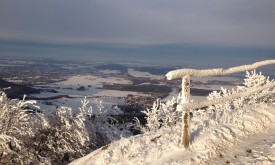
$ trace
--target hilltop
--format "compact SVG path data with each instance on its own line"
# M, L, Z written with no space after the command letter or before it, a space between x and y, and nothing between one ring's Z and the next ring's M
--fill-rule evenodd
M174 165L185 164L189 165L214 164L244 164L262 164L266 165L275 163L275 109L274 80L270 81L269 79L262 75L252 71L247 73L242 86L237 86L236 89L228 90L222 87L220 92L214 91L207 96L208 100L216 100L240 93L247 92L258 89L265 85L273 85L272 89L259 90L254 94L227 101L221 104L217 104L191 111L190 130L190 148L185 148L181 144L181 133L182 135L181 117L175 109L175 105L178 105L176 109L180 109L180 96L164 103L157 101L151 110L146 112L147 118L147 123L145 128L140 126L144 133L140 135L124 138L102 147L84 157L74 161L70 165L122 164L135 164L139 165L148 164L164 164Z
M222 164L251 164L255 163L264 165L273 164L275 161L275 105L273 104L263 107L246 107L244 110L248 112L242 116L238 116L233 123L218 124L211 120L208 125L204 125L199 128L200 132L194 130L192 137L192 143L190 148L186 150L183 146L180 145L181 126L178 124L170 128L165 128L128 138L124 138L103 147L93 152L86 156L71 163L70 165L91 165L118 164L122 165L131 164L141 165L146 164L156 164L183 165ZM192 118L192 125L196 125L196 123L201 122L198 116Z

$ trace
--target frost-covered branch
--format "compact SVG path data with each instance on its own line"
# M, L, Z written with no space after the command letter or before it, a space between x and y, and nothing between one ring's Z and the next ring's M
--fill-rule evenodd
M122 137L127 137L132 135L131 129L132 123L120 123L113 118L111 116L110 110L102 106L101 102L97 105L98 110L93 113L92 107L88 105L89 101L85 97L81 102L83 106L79 109L79 113L75 112L71 108L62 106L57 109L55 113L48 113L42 110L36 105L36 101L26 100L9 100L6 95L6 94L0 91L0 164L14 164L18 165L29 164L59 164L57 165L67 164L74 159L81 157L89 151L98 148ZM29 108L36 108L40 111L33 110Z
M252 70L262 66L268 65L275 64L275 60L264 60L266 61L257 62L250 65L245 65L234 67L227 69L220 68L214 69L199 70L195 69L180 69L171 71L166 74L167 79L170 80L178 78L181 78L187 75L189 75L195 77L213 76L224 75L240 72L246 71L248 70Z
M244 92L233 94L235 95L230 95L226 97L211 100L199 102L186 103L182 105L182 109L198 109L200 108L209 106L223 103L229 101L239 98L244 97L246 97L255 93L261 91L271 88L275 87L275 82L271 82L273 83L269 83L263 86L258 87L258 86L254 88L248 90Z

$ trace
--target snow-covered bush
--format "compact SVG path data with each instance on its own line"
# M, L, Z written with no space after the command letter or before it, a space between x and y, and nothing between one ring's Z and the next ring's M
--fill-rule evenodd
M177 111L177 106L181 104L180 103L181 98L179 95L178 97L174 97L170 100L169 100L165 103L161 102L160 100L156 100L153 104L153 107L142 112L146 114L146 120L147 122L145 128L141 126L139 126L143 132L150 130L151 131L155 131L159 129L161 127L170 127L174 125L180 118L180 113L181 112ZM138 120L137 123L139 123Z
M35 133L33 130L32 126L36 119L30 120L33 112L26 110L27 107L34 104L36 101L30 101L20 100L22 101L14 100L8 100L5 93L1 92L0 101L0 164L23 164L23 162L28 163L30 153L26 152L24 144L24 140L29 140Z
M84 155L89 149L88 145L90 141L89 135L85 128L85 123L84 125L85 118L80 117L80 115L74 116L71 109L66 107L61 107L57 109L56 114L49 114L46 116L47 120L44 124L43 127L37 130L35 135L33 138L33 143L31 144L35 151L39 151L39 155L42 157L48 158L48 155L51 155L50 160L56 164L61 164L72 161L74 159Z
M107 144L111 142L119 139L122 137L128 137L132 135L130 131L130 127L133 124L129 123L123 123L121 124L114 118L111 116L117 114L116 110L112 110L108 109L103 106L101 101L98 102L97 106L97 110L93 110L92 106L87 107L89 102L85 97L82 101L82 106L80 109L80 114L89 118L85 123L91 138L90 147L91 145L92 149L96 149Z
M239 110L241 108L250 105L255 105L255 106L265 102L271 102L272 100L272 96L269 100L268 98L274 94L274 87L273 89L269 89L257 92L253 94L246 97L243 97L228 101L222 104L218 104L211 106L207 108L207 111L212 112L213 117L218 121L223 120L225 120L226 117L228 121L230 119L227 117L231 116L231 120L233 120L234 116L235 115L231 115L232 111L236 111L238 115L240 115L245 112L243 112ZM260 73L256 73L255 69L254 71L249 72L248 70L246 73L246 77L244 80L243 85L235 87L237 88L235 89L229 90L222 87L220 92L215 91L211 92L207 98L209 100L211 100L216 99L243 92L248 91L251 89L261 86L274 82L274 80L270 81L269 79L270 78L265 76Z
M44 113L37 112L34 110L29 109L29 107L34 107L39 108L35 105L35 101L15 100L8 100L5 94L1 92L0 103L0 164L28 164L32 163L36 164L43 163L61 164L69 161L70 155L73 158L83 156L88 147L87 142L89 142L89 137L85 129L84 120L78 116L74 118L70 109L62 107L57 110L55 114L48 115Z
M207 107L207 108L194 111L193 116L194 114L193 120L194 119L192 126L192 132L200 132L211 127L211 125L217 125L228 124L230 123L236 125L241 125L242 127L249 126L247 125L253 126L253 123L246 123L244 120L243 123L237 123L236 119L239 117L244 117L247 113L247 107L259 107L264 106L268 103L274 103L274 97L275 87L268 89L260 91L246 97L243 97L228 101L222 104L217 104ZM248 70L246 73L246 77L242 85L237 87L230 90L226 89L222 87L220 92L214 91L208 95L207 99L210 100L226 97L238 93L245 92L270 83L274 82L274 80L270 81L268 77L266 77L260 73L256 73L255 70L250 72ZM267 120L267 116L257 116L263 120Z
M85 97L82 101L82 106L79 110L79 113L74 114L71 108L65 107L59 107L55 113L48 114L42 111L31 110L40 108L35 105L36 101L14 100L9 100L4 93L1 93L0 100L0 164L66 164L71 161L82 156L92 150L98 148L122 137L126 137L131 135L131 133L128 129L127 124L119 124L115 119L111 117L109 111L103 107L101 103L98 104L98 110L94 112L93 111L92 107L88 107L88 101Z
M234 122L237 116L241 116L246 112L243 107L251 105L258 106L265 103L274 103L274 98L275 88L257 92L249 96L245 97L238 98L221 104L217 104L201 109L192 111L194 118L198 117L201 124L197 124L195 129L203 127L206 128L209 124L214 123L221 123ZM152 131L158 130L160 127L164 126L166 127L173 126L176 122L181 120L180 109L180 103L181 99L179 95L177 98L174 98L164 103L159 100L155 101L152 109L148 109L144 112L146 115L147 123L145 128L141 127L144 132L149 130ZM221 87L221 91L215 91L211 92L207 98L209 100L221 98L247 91L256 87L262 86L271 83L275 80L269 80L269 78L259 73L258 74L255 70L250 72L248 70L246 73L246 77L244 80L243 84L232 89L231 90Z

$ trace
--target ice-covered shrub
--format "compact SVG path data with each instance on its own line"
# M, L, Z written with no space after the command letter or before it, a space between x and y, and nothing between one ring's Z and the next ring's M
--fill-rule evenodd
M211 92L207 98L209 100L211 100L224 97L231 95L233 95L237 93L249 91L251 89L268 84L273 82L274 80L270 81L269 79L270 78L265 76L260 73L256 73L255 69L254 71L249 72L248 70L246 73L246 77L242 85L236 87L231 90L226 89L222 87L220 92L215 91ZM233 109L239 109L247 105L250 105L258 103L264 102L264 98L273 93L274 93L274 87L273 89L269 89L257 92L253 94L246 97L242 97L234 100L225 102L224 104L217 104L212 106L215 106L215 109L222 111L226 110L229 111ZM210 107L211 110L214 107Z
M26 108L31 105L33 105L36 101L30 101L20 100L22 101L14 100L8 100L5 93L1 92L0 101L0 164L21 164L24 162L28 163L30 153L26 152L24 140L29 140L35 133L32 127L33 123L37 119L30 120L32 115L33 111L28 111Z
M33 138L33 147L37 151L39 151L39 155L48 159L48 155L51 155L50 160L56 164L60 164L72 161L74 159L84 155L89 149L88 145L90 141L88 130L87 132L84 124L85 118L80 117L80 115L74 116L71 109L67 107L61 107L57 109L56 114L51 114L47 115L47 120L44 124L43 127L38 130Z
M82 106L79 111L89 117L89 126L85 128L93 131L89 131L91 135L90 136L92 137L92 141L91 145L93 149L95 149L111 142L119 139L122 137L128 137L132 135L130 131L130 126L133 124L129 123L120 123L111 115L115 115L117 114L116 110L112 110L108 109L103 106L101 101L98 102L97 106L97 110L94 111L92 107L88 107L89 102L85 97L82 101Z
M143 132L147 130L153 131L157 130L161 127L168 127L174 125L180 118L180 113L181 112L177 111L177 106L179 105L180 101L180 96L176 97L174 97L170 100L169 100L165 103L161 102L160 100L156 100L153 104L152 108L146 110L142 112L146 114L146 120L147 122L145 128L141 126L139 126ZM139 123L138 120L137 123Z
M98 104L97 111L93 112L92 107L88 107L88 101L85 97L82 101L82 106L79 110L79 113L73 113L72 109L67 107L59 107L55 113L46 113L40 110L38 111L31 109L40 109L35 105L36 101L14 100L9 100L4 93L1 93L0 98L0 164L66 164L71 161L82 156L88 152L120 138L121 136L126 137L131 135L131 133L128 129L127 124L118 124L115 119L110 116L111 115L110 111L103 107L101 103Z
M222 123L235 122L236 116L240 116L244 115L246 106L258 106L265 103L274 103L274 97L275 89L273 88L271 89L263 90L246 97L242 97L229 101L219 104L212 105L199 110L193 110L192 113L194 116L194 118L199 118L198 123L196 123L196 129L202 127L207 128L209 124L214 123ZM159 100L155 101L152 109L148 109L144 112L147 120L146 129L140 126L143 131L153 130L154 131L158 129L163 126L173 126L177 121L181 120L180 109L180 96L164 103ZM275 80L269 80L269 78L259 73L255 71L247 71L243 84L232 89L231 90L221 87L221 91L215 91L211 92L207 98L209 100L217 99L225 97L250 90L251 89L268 84L273 82ZM177 106L177 111L175 110Z
M67 161L71 155L75 158L82 156L87 147L86 144L89 140L83 121L79 116L73 117L70 109L62 107L57 110L56 114L49 115L31 110L34 108L40 108L35 105L36 101L14 100L9 100L4 93L1 93L0 100L0 164L28 164L32 163L36 164L50 162L53 164L61 164ZM28 108L32 107L32 109Z
M275 87L268 89L260 91L246 97L242 97L225 102L222 104L217 104L207 107L207 108L194 111L194 119L196 119L195 123L192 124L192 131L201 130L209 128L211 124L219 125L229 123L235 124L237 118L245 115L247 111L246 107L250 106L254 107L258 107L263 106L267 103L271 103L274 102L274 97ZM220 92L214 91L208 95L207 99L210 100L226 97L238 93L245 92L270 83L274 82L274 80L270 81L268 77L266 77L260 73L257 74L255 70L250 72L248 71L246 72L246 76L242 85L236 87L230 90L226 89L222 87ZM266 116L259 116L262 120L266 120ZM246 125L242 123L238 125Z

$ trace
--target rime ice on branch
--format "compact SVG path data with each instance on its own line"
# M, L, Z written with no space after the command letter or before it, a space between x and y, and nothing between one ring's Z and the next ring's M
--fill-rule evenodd
M213 76L226 75L255 69L256 68L267 65L275 64L275 60L267 60L265 61L257 62L250 65L245 65L234 67L227 69L220 68L216 69L201 70L191 69L180 69L168 72L166 75L167 79L170 80L178 78L182 78L182 113L182 135L181 144L183 144L185 148L189 147L190 140L189 142L190 134L189 129L189 113L190 109L192 109L201 108L205 106L209 106L213 104L218 104L238 98L247 96L259 91L274 87L275 83L273 82L268 84L264 86L258 87L254 89L226 97L218 99L201 102L197 102L189 103L189 100L185 102L185 98L189 98L190 96L190 84L185 82L190 82L190 77L200 77Z
M212 105L224 103L224 102L233 100L241 97L245 97L253 94L254 93L265 90L271 88L275 87L275 82L274 82L267 84L263 86L253 88L253 89L248 90L244 92L239 93L225 97L224 97L217 99L210 100L206 101L199 102L185 103L182 105L182 109L198 109L204 107L206 107Z
M167 79L170 80L178 78L181 78L187 75L189 75L195 77L201 77L212 76L225 75L234 73L241 72L249 70L252 70L262 66L268 65L275 64L275 60L267 60L265 61L257 62L250 65L245 65L234 67L227 69L220 68L214 69L201 70L193 69L180 69L171 71L166 74Z

